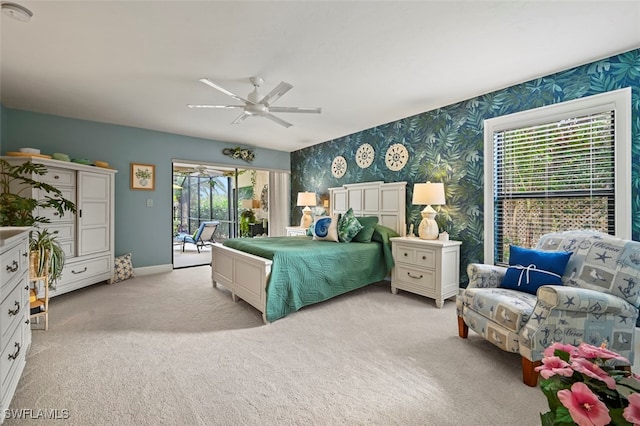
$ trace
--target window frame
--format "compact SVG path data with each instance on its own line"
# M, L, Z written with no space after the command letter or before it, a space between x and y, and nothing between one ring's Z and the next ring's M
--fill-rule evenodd
M614 159L615 205L614 220L615 236L625 239L631 239L631 87L604 93L484 120L484 264L494 264L495 236L494 222L495 200L494 133L514 128L532 126L613 109L615 120L615 149Z

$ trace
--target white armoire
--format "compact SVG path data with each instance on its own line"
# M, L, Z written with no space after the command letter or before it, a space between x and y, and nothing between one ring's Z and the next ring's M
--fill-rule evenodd
M11 164L19 164L29 161L46 166L48 172L42 176L36 175L30 176L35 180L46 182L61 190L64 197L74 202L77 209L76 213L66 212L61 216L53 209L42 209L36 214L50 219L50 223L43 223L37 226L53 231L58 231L58 240L65 253L65 264L61 278L55 284L55 289L50 292L51 297L71 291L112 278L114 259L114 185L116 170L36 157L2 157ZM42 199L47 194L37 189L32 188L32 197Z

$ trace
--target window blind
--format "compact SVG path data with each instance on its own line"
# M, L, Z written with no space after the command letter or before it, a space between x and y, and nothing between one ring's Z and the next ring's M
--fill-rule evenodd
M493 134L494 150L494 199L496 240L494 257L497 263L508 262L509 243L532 248L543 234L566 229L594 229L613 234L615 197L615 145L614 111L610 110L531 126L498 131Z

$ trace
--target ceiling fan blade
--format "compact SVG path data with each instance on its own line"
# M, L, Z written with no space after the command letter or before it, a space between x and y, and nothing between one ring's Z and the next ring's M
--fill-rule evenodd
M246 112L244 112L234 120L231 124L237 124L241 122L251 115Z
M206 78L204 78L200 79L200 81L205 84L206 84L215 89L233 98L246 104L254 104L254 102L252 102L237 95L219 86Z
M280 118L269 113L267 113L263 115L263 117L271 120L287 128L291 127L293 125L292 124L284 120L280 119Z
M310 108L290 107L269 107L269 112L288 113L321 113L321 108Z
M291 84L282 81L259 102L260 103L268 106L276 101L293 87Z
M201 108L222 109L227 109L244 108L244 106L238 105L206 105L192 104L188 104L187 107L192 108Z

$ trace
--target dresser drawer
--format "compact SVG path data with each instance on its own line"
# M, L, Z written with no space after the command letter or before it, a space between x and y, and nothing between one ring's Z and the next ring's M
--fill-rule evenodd
M46 223L41 226L51 233L57 231L57 241L59 242L63 240L73 240L75 236L75 223ZM64 217L70 219L72 214L66 211Z
M25 271L28 270L28 250L26 244L20 244L5 252L0 255L0 278L2 289L2 297L4 297L14 284L16 279Z
M53 223L61 221L74 221L75 215L73 212L65 210L62 216L56 209L52 208L38 208L38 215L44 217ZM64 198L75 203L76 199L75 188L59 188L61 191ZM45 200L47 194L43 191L40 191L38 196L40 200ZM45 224L44 226L48 228Z
M15 327L12 333L8 336L8 340L6 345L3 349L0 356L0 378L2 381L2 389L7 390L13 382L18 366L25 361L24 352L26 348L23 348L22 335L21 327Z
M71 282L88 278L88 277L105 274L111 274L113 265L112 264L113 262L110 256L105 256L96 258L66 263L63 270L60 282L63 285Z
M47 173L42 176L38 176L37 180L56 186L54 187L65 186L76 186L76 172L73 170L60 169L52 167L49 167Z
M396 257L394 260L400 263L404 263L429 268L435 268L436 264L436 250L429 248L418 248L402 244L398 244L396 250Z
M23 288L28 285L25 275L23 280L17 284L0 304L0 332L3 348L9 342L8 338L14 331L18 327L18 323L25 318L25 309L29 309L24 305L24 294L27 290Z
M424 289L435 289L435 275L433 271L409 267L401 265L396 265L396 271L395 279L402 282Z

